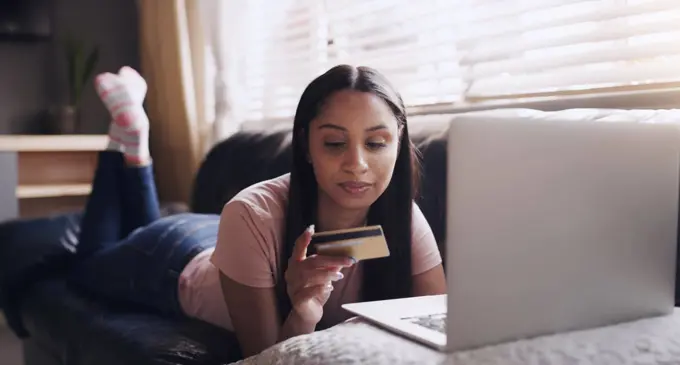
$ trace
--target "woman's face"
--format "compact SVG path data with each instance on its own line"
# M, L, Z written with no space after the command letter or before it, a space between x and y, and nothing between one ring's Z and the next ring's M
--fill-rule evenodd
M371 206L386 189L391 179L398 153L399 132L398 121L387 104L378 96L365 92L346 90L334 94L326 102L318 116L310 123L309 138L309 155L320 191L341 208L348 209L365 209Z

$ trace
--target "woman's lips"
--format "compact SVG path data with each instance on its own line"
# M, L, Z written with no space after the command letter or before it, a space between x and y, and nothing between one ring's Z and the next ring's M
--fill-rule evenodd
M356 181L349 181L338 184L338 185L349 194L354 195L361 194L368 190L372 185L372 184L364 182Z

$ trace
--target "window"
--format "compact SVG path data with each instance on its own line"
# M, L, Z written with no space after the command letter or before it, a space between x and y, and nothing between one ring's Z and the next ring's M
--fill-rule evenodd
M242 79L239 83L243 88L247 101L247 119L252 120L287 118L293 115L303 89L310 81L324 71L328 64L326 57L328 40L322 2L318 0L248 0L251 7L247 24L242 31L248 40L248 46L242 49L239 74Z
M469 1L457 13L455 21L459 30L456 43L462 54L460 61L469 85L467 98L486 97L507 97L515 95L549 94L567 91L580 91L676 81L680 78L680 3L676 0L526 0Z
M455 28L452 16L461 1L441 0L421 0L417 1L405 0L379 1L353 0L326 0L329 28L329 35L333 45L330 57L334 64L343 63L371 66L382 72L398 89L407 105L422 105L460 101L465 91L465 87L458 61L459 55L456 49Z
M578 93L590 93L615 89L653 88L678 84L680 80L680 2L676 0L299 0L254 0L247 30L250 44L241 55L240 83L248 97L248 120L290 118L305 86L315 77L333 65L341 63L372 66L384 73L400 91L408 106L425 106L435 104L468 104L487 100Z

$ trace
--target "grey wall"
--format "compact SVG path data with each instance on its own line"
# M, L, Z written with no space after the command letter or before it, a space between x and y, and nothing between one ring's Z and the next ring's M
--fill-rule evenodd
M38 42L14 42L0 41L0 134L39 133L41 115L49 106L66 101L66 73L63 53L58 41L63 36L71 34L87 42L94 43L100 46L100 61L95 72L116 71L125 64L139 69L137 11L135 0L54 0L54 40ZM91 83L83 99L82 111L83 133L105 133L108 123L107 112L97 98Z
M0 175L0 221L16 218L18 215L18 203L16 197L16 186L18 177L17 154L14 152L0 152L0 171L3 171Z

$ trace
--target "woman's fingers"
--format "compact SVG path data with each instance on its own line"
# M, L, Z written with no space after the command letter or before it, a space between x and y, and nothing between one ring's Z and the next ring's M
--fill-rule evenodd
M339 271L344 267L351 267L355 262L352 258L346 257L338 257L319 255L312 255L307 258L307 250L314 232L314 226L312 225L301 234L296 241L285 275L285 279L287 284L287 291L292 300L296 303L302 303L314 299L319 305L323 305L330 295L330 293L333 289L332 282L343 279L343 274Z
M286 274L286 281L292 292L298 291L302 288L312 285L319 285L323 283L335 281L342 279L343 275L339 271L344 267L349 267L354 263L350 258L326 256L321 256L313 255L301 261L292 262Z
M304 264L305 268L310 269L335 268L351 267L354 263L353 258L345 257L327 256L321 255L312 255L304 260Z
M333 282L338 281L344 278L344 276L341 272L333 270L316 270L309 273L305 281L304 287L314 286L319 285L325 284L329 284Z
M295 243L292 254L291 259L298 261L305 260L307 253L307 249L311 240L311 238L314 233L314 225L310 225L298 238Z
M292 280L288 282L289 287L293 293L294 293L306 287L327 284L343 279L344 275L337 269L320 269L316 270L308 270L301 272L297 280Z
M305 287L297 291L294 296L295 297L294 302L298 302L298 303L317 298L319 299L319 304L323 305L330 295L330 293L333 289L333 285L329 284L323 284Z

